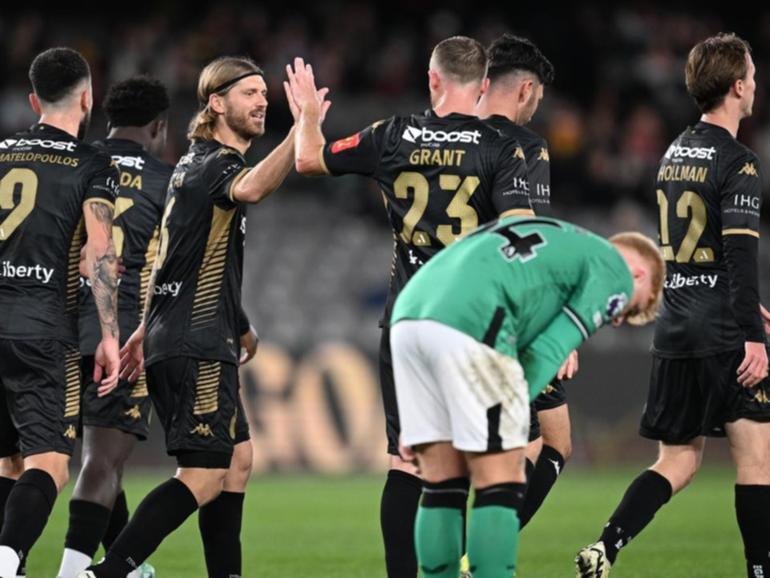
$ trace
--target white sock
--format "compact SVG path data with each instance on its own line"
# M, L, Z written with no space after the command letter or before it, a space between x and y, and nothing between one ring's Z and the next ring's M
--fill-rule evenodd
M92 558L83 553L73 549L65 548L63 554L60 568L58 574L58 578L75 578L89 566L91 566Z
M140 575L141 567L137 568L128 574L126 578L140 578Z
M17 553L13 549L8 546L0 546L0 578L15 578L20 563L20 559Z

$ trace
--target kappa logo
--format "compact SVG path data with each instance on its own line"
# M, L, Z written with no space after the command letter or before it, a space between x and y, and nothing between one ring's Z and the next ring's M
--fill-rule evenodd
M758 177L758 173L755 166L753 162L748 162L744 164L744 165L738 173L739 174Z
M759 403L762 404L766 404L770 403L770 398L764 390L760 389L761 390L758 390L753 399Z
M513 156L513 157L521 160L525 160L525 157L523 149L519 146L517 146L514 151Z
M540 152L538 156L538 160L540 161L549 162L550 160L549 152L545 147L541 147Z
M74 425L70 424L66 429L63 434L63 438L64 437L68 439L75 439L77 435L76 429Z
M211 429L209 424L199 423L196 427L189 431L192 434L196 434L202 437L212 437L213 433Z
M437 130L431 130L425 127L419 127L407 126L402 134L402 138L408 142L417 144L418 142L427 143L431 142L444 143L468 143L479 144L481 135L480 131L476 130L470 131L457 131L449 132Z
M134 405L134 406L124 412L124 414L134 420L139 420L141 417L141 412L138 405Z

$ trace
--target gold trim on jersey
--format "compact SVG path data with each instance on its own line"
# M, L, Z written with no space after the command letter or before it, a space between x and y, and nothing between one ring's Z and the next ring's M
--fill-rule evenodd
M82 216L74 230L67 258L67 274L66 291L65 310L68 314L78 309L79 302L80 280L80 256L85 234L84 218Z
M733 235L746 235L753 236L759 239L759 232L746 228L730 228L722 230L722 236Z
M196 382L196 394L193 414L200 415L215 412L218 408L218 398L221 369L221 362L217 362L198 361L198 374Z
M227 195L231 202L239 202L234 198L233 193L234 188L240 180L242 180L245 176L251 169L250 167L246 167L241 170L234 178L231 183L228 189Z
M232 222L236 210L224 210L214 206L209 234L198 278L191 316L191 326L195 328L206 324L214 320L221 288L223 282Z
M148 286L152 271L158 252L160 236L160 226L156 226L147 247L145 254L145 262L140 272L139 303L139 312L144 311L145 304L147 296Z
M78 416L80 407L81 377L80 354L77 349L67 349L65 353L65 400L64 417L67 418Z
M324 146L322 146L319 151L319 156L320 166L324 174L328 175L332 175L328 168L325 161L324 156Z
M535 216L535 212L531 209L510 209L500 214L499 218L514 216Z
M148 393L146 377L145 372L142 372L131 390L130 397L134 398L141 397L147 397Z

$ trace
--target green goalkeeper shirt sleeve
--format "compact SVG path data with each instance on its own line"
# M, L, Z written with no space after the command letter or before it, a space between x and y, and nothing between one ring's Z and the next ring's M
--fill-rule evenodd
M534 399L548 384L555 376L571 351L577 348L587 337L583 332L583 328L578 326L573 314L565 309L555 317L542 333L531 342L519 355L519 360L523 368L525 376L528 382L530 400Z

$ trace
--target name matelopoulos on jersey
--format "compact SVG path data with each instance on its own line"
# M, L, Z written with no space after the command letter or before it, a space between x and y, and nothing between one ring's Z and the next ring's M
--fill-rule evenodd
M415 144L424 143L454 143L479 144L481 135L480 131L476 130L470 131L456 131L448 132L437 130L431 130L425 127L419 127L407 126L402 134L402 138L407 141Z
M58 141L38 139L5 139L0 144L0 149L4 150L9 148L22 149L29 149L33 147L39 147L53 150L75 152L78 143L71 141Z
M664 156L667 159L685 158L707 160L713 160L713 156L716 152L715 147L689 147L673 144L667 149L667 150Z

